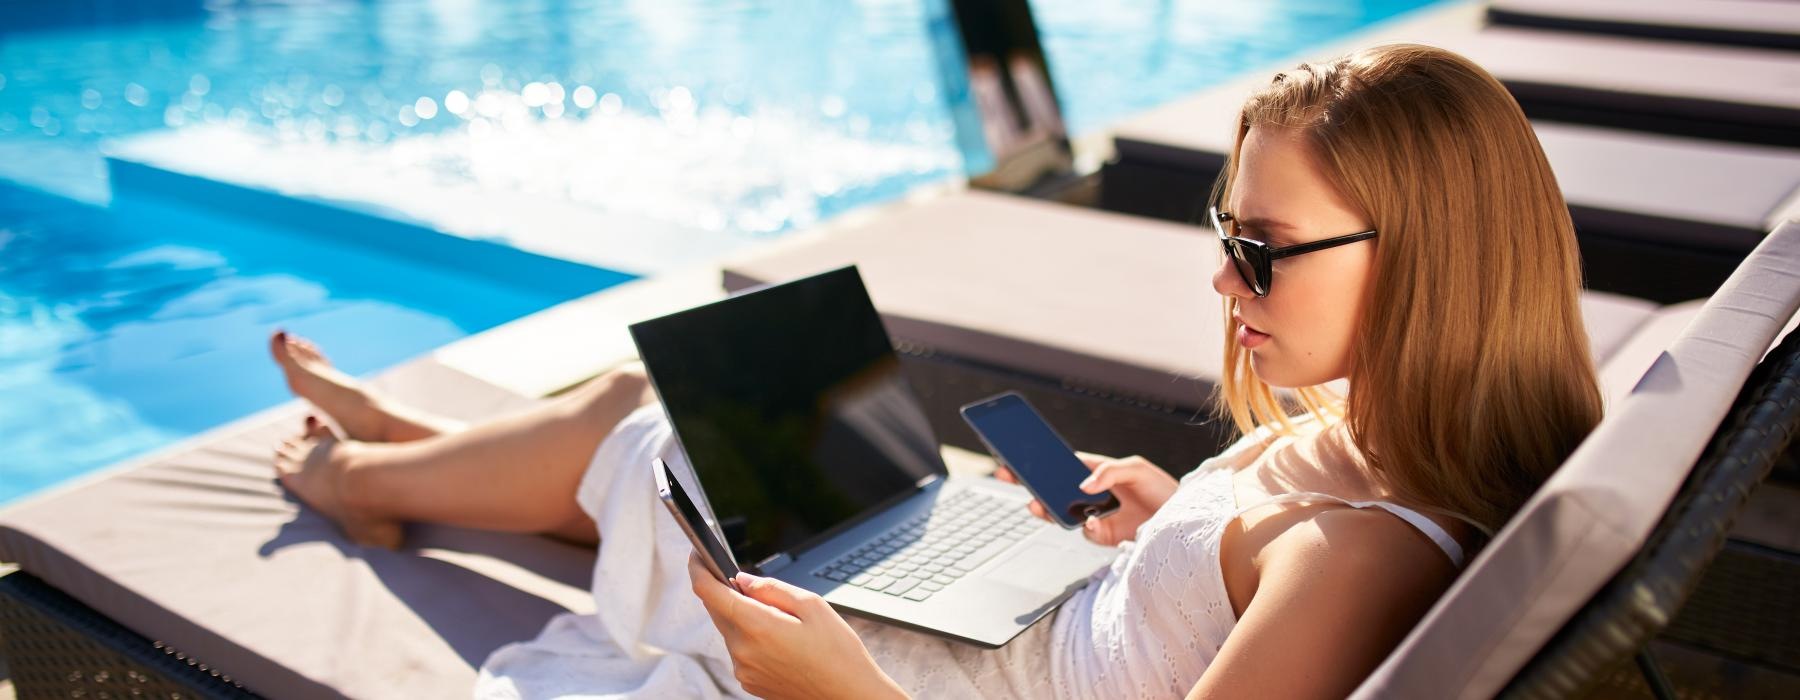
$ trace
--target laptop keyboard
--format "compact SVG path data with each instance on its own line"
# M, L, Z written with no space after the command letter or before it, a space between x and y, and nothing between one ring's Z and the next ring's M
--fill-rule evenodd
M812 573L816 576L916 601L922 601L1045 525L1015 501L964 490L937 502L931 511L910 519Z

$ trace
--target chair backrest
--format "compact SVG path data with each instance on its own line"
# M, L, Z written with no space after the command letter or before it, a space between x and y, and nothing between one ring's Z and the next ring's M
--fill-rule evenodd
M1767 236L1678 337L1569 458L1483 551L1405 640L1360 687L1354 697L1490 697L1498 693L1642 548L1699 460L1755 366L1800 305L1800 222L1788 221Z
M1506 687L1503 697L1568 697L1582 691L1640 649L1671 622L1725 542L1735 517L1800 429L1800 332L1790 332L1751 374L1725 423L1718 431L1642 550L1585 605Z

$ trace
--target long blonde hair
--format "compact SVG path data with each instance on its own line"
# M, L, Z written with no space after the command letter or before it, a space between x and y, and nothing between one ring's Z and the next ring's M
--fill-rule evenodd
M1213 202L1228 201L1244 138L1255 125L1300 132L1332 183L1379 231L1370 288L1351 348L1351 390L1346 400L1320 386L1296 389L1299 406L1327 423L1342 419L1367 466L1402 500L1457 513L1496 531L1596 425L1603 409L1579 306L1581 272L1573 225L1551 168L1524 114L1502 85L1477 65L1451 52L1421 45L1385 45L1282 72L1243 105L1232 152L1213 192ZM1218 398L1222 409L1244 433L1265 425L1278 435L1296 432L1285 405L1251 369L1248 355L1229 328L1236 300L1226 297L1226 371Z

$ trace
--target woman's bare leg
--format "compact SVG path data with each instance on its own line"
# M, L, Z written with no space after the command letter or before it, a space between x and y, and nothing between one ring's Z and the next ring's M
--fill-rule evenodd
M546 533L586 545L599 542L594 523L575 503L575 491L599 443L627 413L656 399L639 365L605 373L564 396L526 412L452 432L438 432L404 442L368 442L341 438L314 424L301 436L284 442L276 457L278 476L300 498L340 523L351 537L361 543L389 547L398 546L402 521L421 521L516 532Z

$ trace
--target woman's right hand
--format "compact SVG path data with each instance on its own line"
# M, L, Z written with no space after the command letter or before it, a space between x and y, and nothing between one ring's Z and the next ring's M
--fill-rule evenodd
M1107 546L1115 546L1121 542L1134 539L1138 528L1172 497L1178 486L1177 479L1139 455L1116 459L1077 451L1078 456L1092 473L1080 486L1081 490L1091 494L1109 490L1120 500L1120 508L1111 514L1102 517L1090 516L1083 525L1084 534L1090 541ZM1055 523L1041 502L1034 499L1027 507L1036 517ZM995 473L996 478L1009 483L1018 483L1017 477L1006 466L1000 466Z

